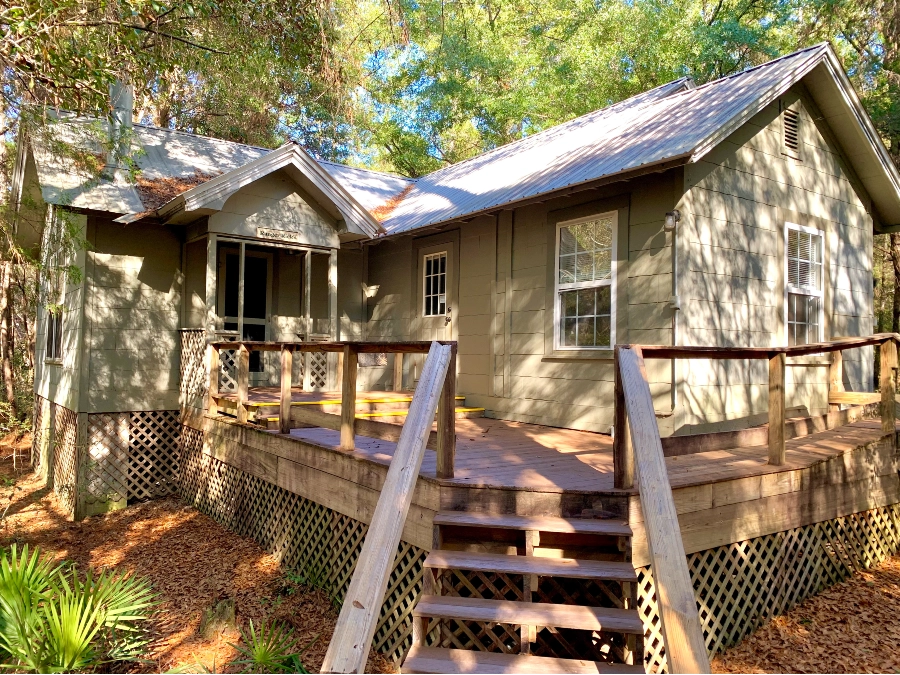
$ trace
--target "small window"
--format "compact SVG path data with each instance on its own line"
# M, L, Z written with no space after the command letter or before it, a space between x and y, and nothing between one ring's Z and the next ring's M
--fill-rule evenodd
M822 308L824 233L818 230L788 223L786 227L786 267L787 271L786 310L788 345L792 346L819 342L822 338L821 326Z
M59 360L62 356L62 310L57 308L55 311L48 312L46 343L46 359L51 360Z
M424 316L440 316L446 314L447 253L441 252L435 254L425 255L424 260Z
M559 349L610 348L613 344L613 291L614 263L613 258L615 214L606 214L576 221L561 223L558 227L557 241L556 316L557 331L556 342Z

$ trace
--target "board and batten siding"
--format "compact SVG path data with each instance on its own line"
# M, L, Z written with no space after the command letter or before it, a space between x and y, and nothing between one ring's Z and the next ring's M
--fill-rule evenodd
M35 330L35 392L43 398L77 412L82 402L82 377L84 326L85 319L83 309L85 285L84 274L76 279L63 272L58 272L60 297L54 299L50 294L51 285L47 275L41 275ZM63 230L67 229L81 236L85 235L87 220L86 216L48 205L46 209L46 222L42 238L42 253L45 257L45 264L59 268L74 266L82 273L85 266L86 251L82 248L66 248L61 250L51 242L59 242ZM58 302L62 307L62 324L61 359L50 363L46 358L48 318L47 304ZM60 251L55 261L47 261L46 256L53 251Z
M91 217L88 221L88 238L92 246L86 257L85 339L86 387L83 410L87 412L104 412L146 410L170 410L179 408L179 369L180 343L178 330L181 322L183 276L181 269L182 244L176 232L170 228L156 225L122 226L108 219Z
M866 209L868 198L828 137L828 130L817 128L815 106L799 87L752 118L701 161L685 169L685 194L678 207L682 210L679 290L682 305L679 344L761 347L786 344L785 319L785 221L813 227L825 231L824 338L872 334L872 220ZM767 410L767 364L762 361L691 361L690 368L681 367L681 432L701 431L715 422L721 428L746 426ZM812 357L789 363L786 379L787 407L800 407L813 414L827 411L828 357ZM871 347L844 354L844 385L849 390L871 390L873 365ZM783 154L781 106L790 106L800 112L800 162Z

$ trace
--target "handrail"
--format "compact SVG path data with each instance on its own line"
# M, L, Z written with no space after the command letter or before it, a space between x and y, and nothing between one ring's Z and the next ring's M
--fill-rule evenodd
M640 349L643 359L764 359L768 361L768 426L767 433L769 465L778 466L785 464L786 419L785 408L785 373L787 358L832 352L828 381L829 408L832 413L840 411L842 384L843 350L879 345L881 355L880 388L880 411L883 431L886 435L894 430L896 413L894 372L897 367L897 344L900 340L899 333L880 333L869 336L841 338L827 342L787 347L722 347L655 345L617 345L617 349ZM614 486L619 489L633 488L634 478L633 458L625 429L626 422L621 398L620 375L617 361L614 448ZM826 427L842 423L843 416L830 414L823 417ZM689 442L688 437L680 437L679 445ZM747 438L756 438L756 434L745 434Z
M673 496L667 473L651 395L640 347L626 347L616 346L615 356L620 377L618 383L628 419L639 486L639 493L649 548L652 574L660 610L661 628L669 673L711 673L709 660L687 563Z
M356 384L359 353L391 353L395 354L394 377L394 391L402 389L402 358L404 354L429 354L433 343L425 341L392 342L350 341L303 342L295 341L216 341L208 344L208 414L217 415L223 402L229 404L219 391L220 350L237 351L237 385L235 409L237 421L246 424L249 420L249 356L251 352L280 352L281 380L279 404L279 431L287 435L294 424L311 425L340 431L340 449L348 451L355 450L356 434L398 442L401 436L400 426L390 423L356 418ZM303 406L292 406L291 383L294 353L330 353L338 353L341 388L341 414L337 415ZM450 366L444 381L439 407L437 434L430 433L427 445L437 451L437 478L454 478L456 433L455 428L455 388L457 343L452 341L436 341L450 349Z
M403 529L405 523L423 458L426 442L439 400L442 395L453 353L451 346L433 343L426 359L422 374L370 524L321 669L322 673L362 673L367 659Z

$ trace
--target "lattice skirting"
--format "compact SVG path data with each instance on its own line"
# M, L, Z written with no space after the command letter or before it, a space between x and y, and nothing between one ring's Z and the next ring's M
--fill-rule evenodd
M85 470L84 500L90 511L94 505L125 500L143 500L166 496L177 491L180 422L178 411L139 411L133 412L88 414L88 443Z
M850 576L856 571L872 567L900 550L900 503L823 522L690 554L688 561L708 648L711 655L736 644L768 620L787 611L801 601ZM645 624L645 659L648 672L665 672L665 657L650 567L639 568L639 591L638 606Z
M242 471L202 453L203 433L184 426L181 436L180 491L184 498L228 528L243 536L250 537L278 556L284 566L302 575L306 583L324 588L338 605L343 599L360 552L367 525ZM400 542L373 643L374 648L399 663L411 645L412 620L411 611L422 590L422 564L427 552L408 543Z
M34 430L31 457L34 470L44 475L50 482L64 510L71 516L75 511L78 490L77 486L78 472L77 413L60 405L54 404L40 396L36 395L34 409Z
M182 407L203 408L206 399L208 383L206 357L206 335L205 330L199 329L180 330L181 344L180 375L180 402Z

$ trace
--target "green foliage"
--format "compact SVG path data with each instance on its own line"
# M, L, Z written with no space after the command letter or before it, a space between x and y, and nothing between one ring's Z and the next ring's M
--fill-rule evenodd
M248 631L241 630L241 644L233 645L240 653L240 657L232 661L232 665L240 666L245 673L308 673L301 660L302 654L317 640L318 636L300 650L296 650L296 640L290 627L274 621L264 625L257 631L251 619Z
M89 572L82 580L73 566L55 566L47 559L42 560L38 549L30 552L27 546L20 550L14 545L0 556L0 653L4 667L27 672L68 672L89 669L114 662L137 660L149 641L147 625L155 610L156 598L146 580L104 571L99 576Z

